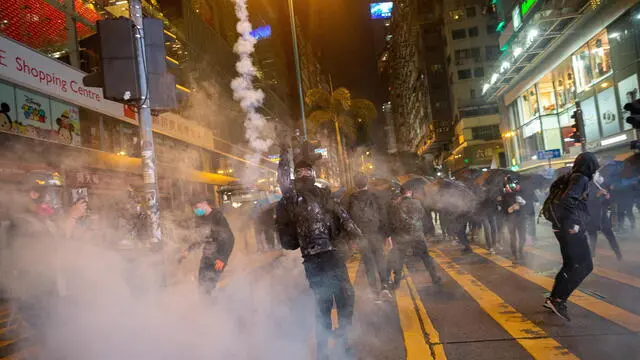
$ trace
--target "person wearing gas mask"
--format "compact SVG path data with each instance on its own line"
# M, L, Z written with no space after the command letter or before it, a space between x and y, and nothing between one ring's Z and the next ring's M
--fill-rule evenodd
M278 176L279 185L283 195L276 208L276 224L281 244L284 249L291 250L301 249L305 273L310 287L314 295L316 306L316 338L318 359L329 359L328 339L332 329L331 311L335 300L340 327L335 331L337 338L337 347L349 357L353 355L348 343L348 332L352 322L355 293L349 278L344 259L338 250L337 237L339 232L346 231L353 238L358 238L363 235L344 208L332 198L330 190L315 186L315 174L311 163L304 158L296 160L294 168L296 180L292 181L290 165L290 153L287 145L282 145Z
M24 207L15 211L12 217L8 236L10 240L8 252L12 270L12 275L6 277L10 295L16 302L18 311L33 333L35 339L43 349L47 347L46 339L47 332L52 330L51 319L62 300L67 295L61 260L64 240L77 236L77 222L86 216L87 202L82 199L73 204L65 214L62 210L62 180L57 173L46 171L35 171L27 175L24 185L24 201L16 201Z
M575 159L570 175L558 179L551 187L562 185L562 191L558 194L558 199L553 201L553 209L556 221L552 221L552 228L560 246L563 262L562 267L556 276L550 296L545 301L544 306L566 321L570 321L566 304L567 299L593 270L593 264L589 244L586 233L589 216L587 204L589 189L589 183L599 167L598 161L593 153L587 152L581 154ZM558 180L562 184L557 184Z
M615 235L613 231L609 207L611 203L610 187L603 178L597 171L593 178L593 181L589 183L589 195L587 205L590 217L590 220L587 225L587 232L590 244L592 258L595 259L597 242L598 235L598 231L602 232L608 241L611 248L620 262L622 259L622 254Z
M193 242L182 254L180 261L187 257L190 252L198 248L202 247L202 253L198 275L199 286L206 295L211 295L227 265L230 256L234 247L235 239L227 220L221 210L216 208L206 194L199 194L192 197L190 203L196 218L196 233L198 237L197 241Z
M503 211L504 221L509 235L512 254L514 258L514 263L520 263L524 261L524 248L526 237L526 218L523 209L526 202L521 196L521 189L518 179L513 176L509 175L505 177L503 184L503 193L500 198L500 207Z

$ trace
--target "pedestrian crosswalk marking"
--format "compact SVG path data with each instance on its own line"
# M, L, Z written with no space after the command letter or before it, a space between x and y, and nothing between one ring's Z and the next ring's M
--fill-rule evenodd
M554 339L549 336L546 332L513 308L497 295L484 286L474 277L465 271L438 250L433 250L434 258L451 277L479 304L481 308L509 333L534 359L579 359Z
M400 322L402 328L405 345L406 357L407 360L436 360L447 359L444 355L444 351L442 351L441 358L434 355L426 340L417 308L412 298L411 291L409 283L410 278L408 275L405 280L401 281L399 288L395 292L396 300ZM422 324L431 322L424 312ZM404 273L408 273L405 266ZM418 298L418 302L421 303Z
M569 301L604 318L630 330L634 332L640 332L640 316L590 296L575 291L569 299ZM493 255L487 250L474 246L473 249L475 253L489 260L511 272L544 288L549 291L552 289L554 280L544 276L538 275L530 269L523 266L514 266L512 262L498 255Z
M629 275L612 270L607 269L596 266L595 265L593 273L606 278L628 285L638 288L640 288L640 279ZM530 247L526 249L529 252L550 260L556 260L561 261L561 257L560 254L554 254L535 248Z

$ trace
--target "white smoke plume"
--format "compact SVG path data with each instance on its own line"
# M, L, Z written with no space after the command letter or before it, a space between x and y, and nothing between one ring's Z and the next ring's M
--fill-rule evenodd
M256 110L262 105L265 95L263 91L259 89L255 89L253 85L253 79L255 75L255 70L252 59L252 55L255 49L255 45L257 41L251 34L252 26L249 20L249 15L246 0L234 0L235 4L235 11L238 21L236 28L239 37L234 47L234 52L238 54L239 59L236 65L236 70L239 75L231 83L231 87L233 91L235 100L239 102L246 115L244 124L245 128L245 136L249 143L250 148L256 153L247 157L247 159L253 162L259 162L261 153L266 153L273 142L269 137L270 130L266 118Z

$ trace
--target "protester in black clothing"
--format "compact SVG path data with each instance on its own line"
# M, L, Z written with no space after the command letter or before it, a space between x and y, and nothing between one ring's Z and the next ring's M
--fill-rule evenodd
M358 239L358 244L364 265L366 274L371 291L376 295L380 294L381 297L391 299L391 294L388 288L388 279L384 251L385 241L390 235L387 229L386 212L381 199L373 192L367 189L368 182L368 178L365 174L361 173L355 177L355 182L356 192L352 193L347 202L347 207L349 214L355 223L364 235ZM378 274L380 281L380 288L378 285L378 277L375 275Z
M21 317L28 325L34 337L41 347L47 348L46 333L51 330L51 319L63 297L67 295L59 255L61 241L77 235L77 222L86 215L87 203L85 199L79 199L64 213L62 207L62 182L57 173L46 171L35 171L27 175L25 183L25 201L16 200L16 206L10 220L11 224L7 235L9 240L7 257L11 263L9 267L14 271L14 275L4 277L10 297L15 301Z
M575 160L571 173L562 181L566 182L565 188L554 210L557 214L557 221L552 224L554 233L559 243L563 260L563 264L555 279L551 294L545 301L545 306L564 319L570 321L567 309L566 302L570 295L593 270L593 265L586 233L588 217L587 201L589 189L588 185L599 167L598 161L593 153L586 152L580 154Z
M441 278L438 274L433 260L428 251L427 244L425 240L423 223L425 211L420 201L412 198L413 192L403 187L402 192L402 197L397 200L390 216L392 223L392 242L394 258L393 263L394 283L394 287L398 286L400 281L408 250L412 250L413 254L421 259L430 275L433 283L437 284L441 282Z
M520 196L521 191L519 183L517 179L511 176L507 176L504 181L503 193L500 200L500 206L504 215L504 219L510 239L511 248L512 254L514 258L514 262L522 262L524 258L524 248L526 237L526 220L522 208L526 203L524 199Z
M344 209L332 197L329 189L323 189L315 186L315 176L311 163L302 159L295 162L295 182L291 182L290 155L287 145L283 145L279 165L278 181L283 195L276 208L276 223L282 248L289 250L300 249L306 276L316 301L316 338L318 359L327 359L329 355L328 341L332 328L331 312L335 300L339 321L339 327L336 331L338 348L344 350L349 356L351 351L348 344L348 332L352 322L355 293L350 281L344 260L337 250L336 240L341 231L345 231L355 238L362 237L361 232Z
M622 255L615 235L613 231L609 208L611 204L611 197L606 185L604 183L599 187L596 183L597 173L593 182L589 183L589 199L587 203L590 219L586 228L589 239L592 258L595 258L598 234L597 232L600 231L604 234L616 256L618 260L622 260Z
M206 194L195 195L191 200L191 205L196 216L196 226L198 230L199 239L188 247L183 254L183 259L190 252L202 246L202 254L198 274L199 286L205 294L210 295L215 288L222 274L226 267L234 246L235 240L234 236L226 219L221 210L215 209L213 204Z

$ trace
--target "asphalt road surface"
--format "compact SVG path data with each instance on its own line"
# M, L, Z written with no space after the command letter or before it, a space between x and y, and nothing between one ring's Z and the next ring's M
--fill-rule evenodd
M506 249L495 255L488 253L480 243L475 246L473 253L462 255L458 247L450 243L430 244L430 251L444 280L441 285L434 285L422 264L414 259L407 263L407 276L390 301L380 302L370 295L363 266L356 255L348 263L349 274L356 289L356 306L351 342L359 359L397 360L402 359L474 360L527 359L640 359L640 243L636 234L621 234L620 241L625 259L619 263L605 241L600 240L595 270L570 299L569 310L573 321L565 322L542 307L560 264L559 249L550 232L544 228L539 228L537 241L528 245L525 264L514 266ZM249 280L261 285L252 289L254 298L263 299L269 294L270 305L265 306L265 300L258 301L263 312L252 312L264 322L278 324L273 327L285 340L277 348L278 357L284 359L313 359L315 353L313 337L313 302L302 272L298 253L288 253L257 265ZM38 349L26 330L16 331L19 315L13 312L10 302L0 307L0 359L24 359ZM263 334L248 331L243 341L248 347L260 349ZM233 291L234 277L223 280L223 291ZM275 358L265 346L262 358ZM287 316L288 310L298 316Z

